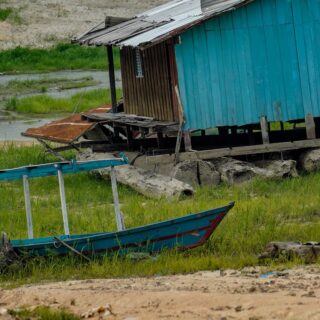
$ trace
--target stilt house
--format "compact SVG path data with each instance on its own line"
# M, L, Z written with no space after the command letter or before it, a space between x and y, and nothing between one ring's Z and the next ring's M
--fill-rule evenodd
M320 107L320 0L175 0L129 19L108 17L102 24L73 40L81 44L107 47L109 62L109 72L113 101L113 114L101 114L90 119L97 121L122 121L128 128L132 123L126 117L146 117L155 121L155 127L177 125L184 135L185 149L191 149L190 132L199 131L203 137L208 136L209 129L216 128L222 140L213 146L225 147L299 141L306 140L294 146L318 146ZM120 51L123 92L123 109L121 114L123 120L119 120L114 113L118 112L114 78L112 47L119 47ZM286 130L292 125L295 130ZM284 144L277 149L286 149Z

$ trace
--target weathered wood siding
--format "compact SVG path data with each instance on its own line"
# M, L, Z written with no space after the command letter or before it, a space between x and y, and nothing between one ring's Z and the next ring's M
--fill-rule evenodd
M124 111L129 114L133 114L152 117L159 120L165 120L174 121L173 102L169 66L168 49L166 44L161 44L145 50L141 52L143 64L144 78L137 78L135 72L134 49L127 47L123 48L120 53L121 59L122 80L124 101Z
M266 116L269 121L284 121L302 119L308 114L320 117L320 0L257 0L252 3L195 27L181 35L181 45L176 45L176 55L180 92L188 129L202 129L220 126L238 126L259 122L260 117Z

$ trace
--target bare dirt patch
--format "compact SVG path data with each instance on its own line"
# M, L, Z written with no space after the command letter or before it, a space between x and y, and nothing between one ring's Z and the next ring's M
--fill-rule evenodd
M99 280L71 281L38 285L24 286L16 289L0 291L1 304L6 308L15 308L19 306L31 306L46 305L56 308L64 307L79 315L84 315L105 306L110 311L104 319L240 319L320 319L320 274L318 268L299 269L276 273L263 278L258 270L250 268L244 271L202 272L194 274L163 277ZM92 318L104 318L96 312Z
M131 0L132 1L122 0L115 1L107 0L39 0L11 0L2 2L1 6L14 8L21 18L22 23L20 24L8 21L0 22L0 50L19 46L42 47L48 47L60 41L69 41L72 36L79 35L103 20L106 15L115 16L130 17L149 8L165 2L167 0L149 0L145 1Z

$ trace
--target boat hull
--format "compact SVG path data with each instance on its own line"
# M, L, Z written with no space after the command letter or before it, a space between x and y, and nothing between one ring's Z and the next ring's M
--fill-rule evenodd
M12 248L19 254L36 256L57 255L66 255L70 253L70 249L64 243L85 255L93 255L98 254L106 255L116 253L120 255L125 255L131 252L147 252L151 254L166 250L172 249L185 250L200 246L206 242L228 212L234 206L234 202L226 206L162 222L117 232L66 236L62 236L56 237L62 241L58 241L53 237L11 241Z

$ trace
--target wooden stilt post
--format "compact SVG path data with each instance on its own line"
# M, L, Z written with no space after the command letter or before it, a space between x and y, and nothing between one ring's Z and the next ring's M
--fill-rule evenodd
M116 177L116 173L114 167L111 167L111 174L110 172L112 188L114 203L116 219L117 227L118 231L126 230L125 229L125 228L122 216L120 209L118 192L117 185Z
M313 114L307 114L305 117L305 121L306 131L307 139L316 139L316 128L314 118L312 115Z
M260 121L261 131L263 144L269 144L270 142L269 138L268 125L267 118L264 116L263 115L260 119Z
M24 175L23 178L24 195L25 201L26 214L27 222L28 234L28 238L31 239L33 238L33 227L32 216L31 207L30 192L28 176Z
M65 235L70 235L68 217L66 202L66 199L65 192L63 175L61 170L58 170L58 177L60 193L61 202L61 206L63 218L64 229Z
M115 75L114 66L113 51L112 46L107 46L108 66L109 76L110 88L111 94L112 108L112 112L115 113L117 112L117 103L116 90Z
M183 136L184 140L185 150L187 152L191 152L192 150L191 136L190 131L184 131Z

